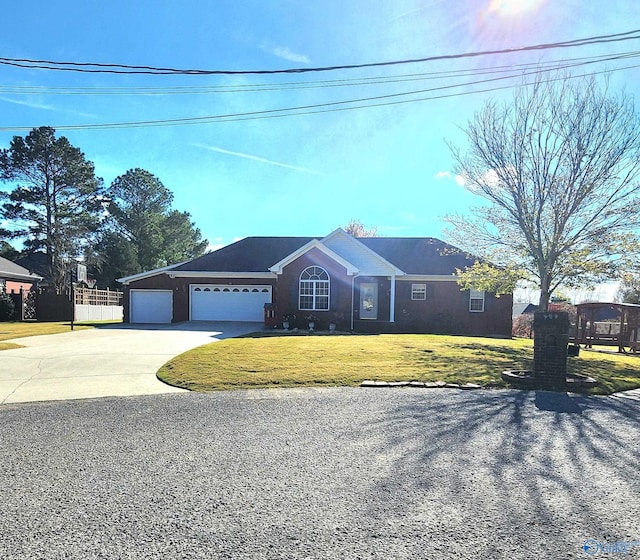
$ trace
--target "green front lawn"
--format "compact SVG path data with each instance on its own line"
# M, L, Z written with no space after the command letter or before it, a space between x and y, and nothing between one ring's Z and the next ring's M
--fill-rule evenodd
M9 342L1 342L13 339L39 335L56 334L70 331L70 323L66 320L61 322L0 322L0 350L3 350L20 347L20 345ZM79 330L93 328L100 324L112 323L112 321L107 321L100 323L74 323L74 329Z
M389 381L440 381L463 384L468 382L490 387L507 387L500 377L504 369L531 369L533 354L532 340L516 339L512 340L438 335L371 335L301 336L258 333L244 337L219 341L187 352L170 361L159 370L158 377L169 384L197 391L207 391L239 388L313 386L354 386L367 379ZM569 371L583 373L597 378L601 385L591 392L603 394L640 387L640 357L582 351L579 358L569 358Z

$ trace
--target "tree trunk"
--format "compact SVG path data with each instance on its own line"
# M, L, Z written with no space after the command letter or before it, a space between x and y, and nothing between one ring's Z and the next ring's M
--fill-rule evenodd
M550 300L550 294L548 290L541 290L538 311L548 311L549 304Z
M551 295L550 284L551 286L551 279L546 275L541 278L540 287L540 297L538 309L540 311L548 311L549 304Z

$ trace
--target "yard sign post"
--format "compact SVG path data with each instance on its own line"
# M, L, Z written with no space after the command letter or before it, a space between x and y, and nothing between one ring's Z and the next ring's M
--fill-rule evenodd
M71 305L71 310L70 328L72 332L74 329L75 304L74 281L74 272L72 268L69 272L69 294Z

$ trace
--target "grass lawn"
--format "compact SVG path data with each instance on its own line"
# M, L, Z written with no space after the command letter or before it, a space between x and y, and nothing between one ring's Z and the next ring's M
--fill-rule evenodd
M216 342L189 351L168 362L158 371L158 377L169 384L197 391L266 387L290 387L308 385L354 386L367 379L389 381L440 381L463 384L468 382L490 387L507 387L500 377L504 369L531 369L533 354L533 342L525 339L500 339L434 335L372 335L300 336L257 333L253 335ZM622 390L640 387L640 357L588 351L581 351L579 358L569 358L569 371L586 374L599 379L600 385L592 393L607 394Z
M12 339L24 337L51 334L56 334L70 331L70 322L61 322L0 322L0 350L22 347L20 345L10 342L3 342ZM79 330L93 328L98 325L112 323L112 321L104 321L106 322L74 323L74 329Z

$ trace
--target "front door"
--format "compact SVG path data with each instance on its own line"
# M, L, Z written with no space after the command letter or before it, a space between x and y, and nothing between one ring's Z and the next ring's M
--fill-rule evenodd
M377 283L362 283L360 286L360 319L377 319L378 309L378 287Z

